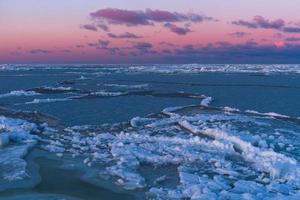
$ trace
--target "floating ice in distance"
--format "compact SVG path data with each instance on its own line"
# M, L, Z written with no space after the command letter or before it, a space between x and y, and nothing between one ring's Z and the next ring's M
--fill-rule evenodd
M74 89L71 87L66 87L60 86L58 87L42 87L42 88L47 90L62 91L69 91Z
M58 70L62 70L69 69L67 70L87 69L93 72L88 72L92 75L100 75L112 73L156 73L171 74L178 73L186 74L209 73L213 72L224 73L257 73L267 75L275 73L290 74L300 73L300 64L266 64L268 65L260 64L180 64L174 65L176 64L139 65L104 65L106 66L80 64L76 65L35 65L14 65L0 64L0 70L5 71L13 71L37 69L51 70L54 69ZM75 73L84 74L81 72L72 72Z
M132 85L116 84L104 84L104 86L111 87L121 88L130 89L143 89L148 87L150 85L148 84L140 84Z
M290 118L289 116L280 114L273 112L262 113L257 111L251 110L247 110L244 112L258 115L261 115L273 117L289 118Z
M0 98L10 97L15 96L34 96L39 95L41 94L34 91L28 91L20 90L16 90L5 94L0 94Z
M98 96L111 97L119 96L127 94L126 92L115 92L100 90L102 91L98 91L90 93L90 95Z
M224 109L223 110L226 112L240 112L240 110L239 109L226 106L222 108Z
M73 100L70 98L47 98L45 99L35 99L32 101L24 103L27 104L34 104L47 103L60 102Z

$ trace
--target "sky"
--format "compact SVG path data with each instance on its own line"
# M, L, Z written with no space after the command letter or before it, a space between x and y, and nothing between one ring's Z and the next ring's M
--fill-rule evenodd
M300 0L146 0L29 0L0 0L0 63L117 63L271 63L300 63Z

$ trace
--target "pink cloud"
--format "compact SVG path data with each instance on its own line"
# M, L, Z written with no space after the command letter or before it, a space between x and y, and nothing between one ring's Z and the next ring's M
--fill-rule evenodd
M90 14L93 19L107 22L109 24L120 24L128 26L147 25L152 25L159 22L185 22L189 21L192 22L197 23L205 21L211 21L215 19L202 15L192 13L188 14L180 13L176 12L172 12L161 10L157 10L147 9L144 11L118 9L116 8L108 8L106 9L101 9L97 11Z

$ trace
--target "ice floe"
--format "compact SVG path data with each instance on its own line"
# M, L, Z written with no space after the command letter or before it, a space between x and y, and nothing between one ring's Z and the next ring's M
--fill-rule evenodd
M149 84L140 84L132 85L116 84L104 84L104 86L111 87L121 88L128 89L141 89L148 88L149 86Z
M289 118L289 116L280 114L273 112L262 113L257 111L251 110L247 110L244 112L248 113L260 115L272 117L288 118Z
M60 102L65 101L69 101L73 99L71 98L54 98L38 99L37 98L32 101L24 103L27 104L34 104L47 103Z

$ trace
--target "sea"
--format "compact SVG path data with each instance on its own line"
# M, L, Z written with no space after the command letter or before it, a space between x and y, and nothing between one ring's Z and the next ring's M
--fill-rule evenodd
M211 199L229 200L234 199L300 199L300 65L270 64L266 65L240 64L146 64L107 65L95 64L59 64L27 65L1 64L0 69L0 200L77 200L178 199L206 200Z

